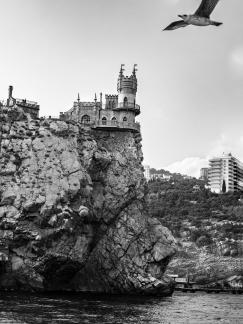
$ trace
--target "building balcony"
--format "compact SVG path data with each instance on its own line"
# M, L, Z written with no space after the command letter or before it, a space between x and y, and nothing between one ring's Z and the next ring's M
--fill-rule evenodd
M135 113L136 116L140 114L140 106L136 104L130 103L119 103L117 107L113 109L116 110L123 110L136 112Z
M140 132L140 124L136 122L132 123L126 122L109 121L104 121L100 120L102 121L98 121L92 124L89 124L90 127L94 129L107 130L116 130L125 131L129 130L133 132ZM84 125L88 126L87 124Z

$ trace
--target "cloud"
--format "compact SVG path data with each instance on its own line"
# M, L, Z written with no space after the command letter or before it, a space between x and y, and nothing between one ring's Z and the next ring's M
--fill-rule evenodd
M238 45L230 54L230 65L235 74L236 74L239 76L243 77L243 45Z
M163 168L166 170L168 170L173 173L174 172L179 172L179 173L195 177L199 177L200 173L200 169L203 167L207 167L208 165L208 161L206 158L192 157L188 157L180 161L175 162L171 164L166 167Z
M204 167L208 167L208 162L211 158L220 156L224 153L230 153L237 158L243 161L243 135L239 136L229 136L228 134L222 133L213 143L212 141L211 147L209 151L205 156L205 158L195 157L188 157L180 161L177 161L163 168L166 170L168 170L171 172L177 172L191 176L195 177L199 177L200 173L200 169Z
M222 133L216 141L214 141L211 145L211 149L208 154L207 157L208 159L213 157L222 155L222 153L232 153L232 155L242 160L243 160L243 135L237 136L230 136L226 133Z
M181 1L179 0L165 0L165 2L171 5L175 5L179 2Z

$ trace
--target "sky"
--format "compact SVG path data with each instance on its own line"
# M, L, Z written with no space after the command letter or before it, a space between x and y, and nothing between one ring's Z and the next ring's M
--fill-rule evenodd
M130 75L134 64L138 64L138 83L137 102L141 107L141 114L138 118L142 129L144 163L158 169L162 168L198 177L200 168L206 166L209 158L228 152L243 160L243 27L243 0L220 0L211 16L214 20L223 22L222 26L197 27L192 26L169 32L161 31L171 22L178 19L177 14L194 13L201 0L0 0L0 38L1 42L0 59L0 99L6 99L9 84L14 85L14 96L36 101L41 105L40 116L58 116L60 111L66 111L71 107L79 92L82 101L93 101L95 93L116 94L116 86L120 65L125 63L125 74Z

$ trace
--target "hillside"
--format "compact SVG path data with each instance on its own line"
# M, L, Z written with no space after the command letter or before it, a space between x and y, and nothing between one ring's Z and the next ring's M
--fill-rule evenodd
M150 215L159 219L170 229L178 241L180 247L177 255L171 263L168 269L169 272L177 273L181 276L191 275L193 279L206 282L210 282L219 280L227 280L230 276L235 275L241 276L243 272L243 207L240 197L240 193L228 193L220 195L215 194L206 189L203 181L192 178L186 178L182 176L170 174L171 178L167 180L158 179L149 181L148 186L148 200Z

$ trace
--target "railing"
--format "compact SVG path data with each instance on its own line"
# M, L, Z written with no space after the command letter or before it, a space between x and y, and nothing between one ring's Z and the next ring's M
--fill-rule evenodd
M98 121L94 123L93 127L96 128L112 128L127 129L134 130L138 132L140 132L140 124L136 122L132 123L126 122L108 121Z
M77 122L84 127L101 128L111 128L128 130L132 130L138 132L140 132L140 124L137 122L119 122L111 120L102 121L102 120L94 122L78 122L78 120L76 120L76 121L71 118L69 119L60 119L60 117L49 116L47 117L42 117L39 119L48 120L63 120L67 122L72 122L70 121Z
M118 103L117 109L118 108L120 108L127 109L125 108L129 109L133 109L141 111L140 110L140 106L138 104L128 103Z
M60 117L58 116L50 116L50 115L47 117L43 117L46 119L56 120L60 120Z
M34 105L38 105L38 103L37 102L24 99L15 98L17 104L24 104L33 106Z

